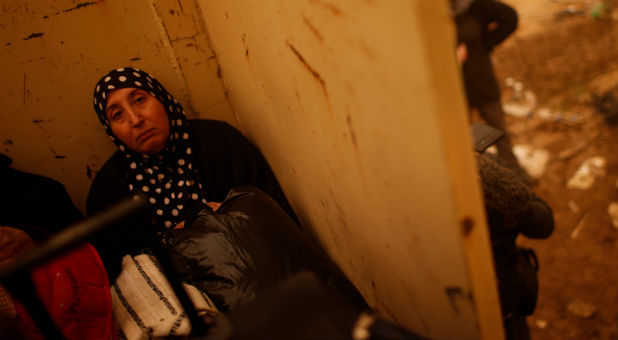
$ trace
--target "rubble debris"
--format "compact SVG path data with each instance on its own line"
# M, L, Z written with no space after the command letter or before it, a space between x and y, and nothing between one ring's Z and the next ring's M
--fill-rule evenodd
M587 103L592 103L592 99L593 94L600 95L610 91L618 91L618 85L616 81L616 70L607 71L607 72L595 77L589 84L587 87L590 89L590 102Z
M574 5L568 5L567 7L555 13L555 19L558 20L562 19L566 17L579 16L586 16L586 11L579 9Z
M539 178L543 173L545 169L547 163L549 159L549 151L539 148L537 149L527 144L518 144L514 146L513 151L520 164L526 171L529 175L535 178Z
M585 160L572 177L568 180L567 184L567 188L572 189L588 190L594 183L596 179L605 176L605 168L606 162L605 158L600 156L596 156Z
M566 160L578 154L582 151L586 149L589 145L600 137L600 133L597 133L596 135L588 140L582 141L580 141L573 147L560 151L558 155L558 160L562 161Z
M572 232L570 236L571 239L576 239L581 231L585 225L585 221L588 215L587 211L582 217Z
M560 123L571 126L581 124L585 122L586 118L584 115L577 113L570 112L566 113L554 111L548 108L542 107L535 111L535 115L542 119L549 121Z
M579 301L573 301L567 305L567 310L573 315L583 318L590 318L598 311L598 307L596 305Z
M601 94L593 94L592 99L592 103L596 109L598 113L604 116L605 122L610 125L614 125L618 120L618 89L614 88Z
M567 204L567 205L572 212L575 213L579 213L579 209L580 210L576 203L572 200L569 200Z
M503 103L503 109L505 113L515 117L527 117L533 114L534 110L537 105L537 101L536 96L533 92L529 90L525 90L519 99L514 98Z
M550 109L545 107L542 107L535 111L537 117L538 117L545 120L554 121L556 116L555 112Z
M545 329L547 326L549 321L541 319L537 319L536 318L535 323L539 329Z
M504 81L506 86L511 90L507 92L509 96L503 100L503 109L506 114L517 117L528 117L532 115L537 105L536 95L530 90L525 89L524 84L511 77L507 77Z
M515 79L512 77L509 77L505 78L504 82L507 87L513 87L515 83Z
M558 159L562 161L566 160L576 155L583 150L584 150L588 143L580 141L578 144L571 148L560 151L558 155Z
M613 202L609 204L607 210L611 218L613 227L616 229L618 229L618 202Z

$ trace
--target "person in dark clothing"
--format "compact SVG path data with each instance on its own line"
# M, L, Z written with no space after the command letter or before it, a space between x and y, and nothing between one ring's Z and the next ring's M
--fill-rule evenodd
M74 205L63 184L51 178L11 168L12 158L0 153L0 179L1 183L0 210L0 265L9 265L17 262L22 264L22 270L12 271L10 275L3 275L0 285L0 339L42 339L49 335L49 325L40 321L49 320L55 325L65 338L111 338L111 310L108 281L97 255L89 245L78 246L59 254L49 255L43 263L33 263L25 259L40 247L47 248L54 236L73 224L83 219L83 214Z
M504 137L496 143L499 155L505 165L513 170L529 184L534 183L534 179L520 166L512 150L513 146L507 132L500 96L501 92L493 67L491 59L491 53L495 47L501 43L516 30L518 21L517 12L511 7L498 1L490 0L454 0L453 5L458 41L461 47L465 46L466 56L462 66L463 79L468 103L471 109L477 109L481 118L490 125L505 132Z
M23 230L31 237L38 241L44 241L51 235L82 219L83 215L74 205L64 186L56 180L43 176L17 170L11 167L12 159L4 154L0 154L0 180L2 184L2 194L0 198L0 226L11 226Z
M296 218L267 162L260 153L242 134L225 122L206 120L187 120L182 106L164 88L157 80L145 72L134 68L125 67L111 71L97 83L94 93L94 108L101 122L118 149L97 174L91 186L87 200L87 214L91 215L126 197L139 194L145 196L151 209L151 221L140 219L106 231L91 240L103 260L112 282L120 272L123 255L137 255L148 247L143 233L145 227L162 236L168 231L183 226L188 214L206 207L217 208L217 202L222 202L231 188L244 185L252 185L259 188L271 197L297 222Z
M477 157L493 251L495 268L506 336L507 339L530 339L529 329L526 322L526 316L532 314L536 306L538 291L537 273L538 267L536 256L532 249L521 248L515 243L519 234L529 238L541 239L549 237L554 229L554 219L552 210L546 202L539 197L510 169L500 164L500 160L489 154L481 154Z

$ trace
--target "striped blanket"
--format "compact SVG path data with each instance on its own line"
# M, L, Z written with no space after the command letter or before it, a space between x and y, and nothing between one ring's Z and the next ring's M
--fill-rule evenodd
M134 257L127 255L122 260L122 271L111 288L111 292L114 318L121 331L126 339L146 339L162 337L190 335L191 327L188 318L170 284L163 274L158 261L151 255L143 254ZM214 304L207 295L191 285L183 283L184 288L193 303L198 314L216 314L217 310Z

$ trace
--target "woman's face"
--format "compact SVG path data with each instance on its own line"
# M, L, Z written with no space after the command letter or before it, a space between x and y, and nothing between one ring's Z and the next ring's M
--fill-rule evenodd
M113 133L118 139L135 152L151 154L157 154L163 150L169 136L170 130L168 115L162 103L146 91L136 88L122 88L109 93L106 108L106 115Z

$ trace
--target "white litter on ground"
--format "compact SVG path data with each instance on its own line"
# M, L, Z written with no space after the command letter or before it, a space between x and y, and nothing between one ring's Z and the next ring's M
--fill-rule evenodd
M535 322L538 328L543 329L545 329L547 327L548 323L546 320L541 319L537 319Z
M589 318L593 316L598 311L598 307L596 305L589 303L578 301L573 301L567 305L567 310L573 315L583 318Z
M572 177L568 180L567 184L567 188L574 189L586 190L590 188L594 183L596 179L605 176L605 169L606 161L602 156L597 156L585 160Z
M527 117L532 115L537 106L537 101L536 96L531 90L525 90L519 93L519 97L515 97L503 102L503 111L507 114L516 117Z
M548 150L542 149L536 149L530 145L526 144L519 144L514 146L513 151L518 160L520 164L526 171L529 175L535 178L539 178L543 174L550 155Z
M617 202L613 202L611 203L610 203L607 209L608 213L610 216L612 220L613 227L617 229L618 229L618 204Z
M572 212L575 213L579 213L580 210L578 206L573 200L569 200L567 204L567 205Z

